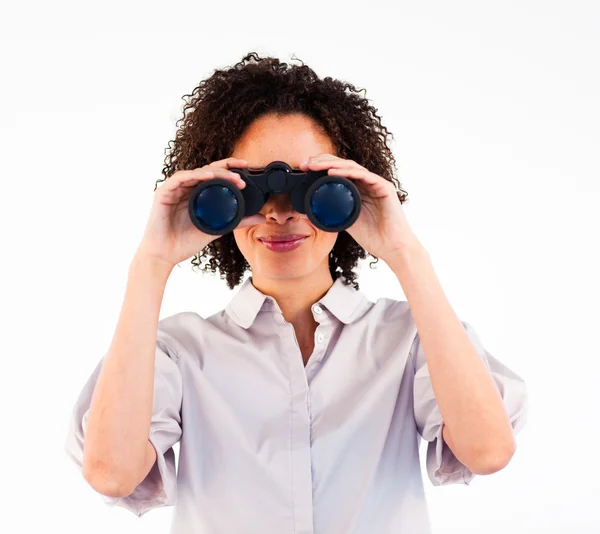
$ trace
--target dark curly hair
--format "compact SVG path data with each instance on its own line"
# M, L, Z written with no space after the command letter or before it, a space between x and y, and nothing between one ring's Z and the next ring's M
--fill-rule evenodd
M327 133L339 157L352 160L396 185L398 198L402 204L407 200L407 193L393 175L395 160L386 140L388 133L376 111L352 84L327 77L319 79L315 72L304 64L291 66L273 57L260 58L256 52L251 52L231 68L216 71L193 90L183 108L183 117L177 121L176 126L183 122L174 141L169 141L162 173L165 177L156 181L155 187L178 171L198 168L230 156L239 137L254 120L269 113L287 115L300 113L310 118ZM237 246L232 230L212 241L192 259L192 265L215 273L217 268L231 290L239 285L249 265ZM353 267L368 254L346 231L341 231L329 256L329 269L334 282L341 273L345 279L344 284L360 290ZM205 257L210 265L200 265Z

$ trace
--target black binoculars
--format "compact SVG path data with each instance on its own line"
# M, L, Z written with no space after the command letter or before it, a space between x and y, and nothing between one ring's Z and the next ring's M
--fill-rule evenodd
M287 163L280 161L273 161L264 170L228 169L240 175L247 185L241 191L233 182L220 178L209 179L199 183L193 190L189 200L188 210L191 221L201 231L210 235L222 235L236 228L243 217L257 214L272 194L290 193L291 204L297 212L308 215L309 220L317 227L328 232L340 232L351 226L360 215L361 201L359 191L351 180L340 176L328 175L327 170L302 172L291 168Z

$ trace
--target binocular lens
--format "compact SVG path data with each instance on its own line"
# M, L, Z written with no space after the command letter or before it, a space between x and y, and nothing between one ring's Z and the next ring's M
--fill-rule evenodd
M312 212L321 224L327 227L335 228L343 226L352 214L355 206L355 199L350 189L343 184L339 183L325 183L316 189L311 196L310 205Z
M238 201L232 191L227 187L216 185L207 187L200 192L194 200L193 207L194 214L205 227L218 231L228 226L235 217L239 208Z

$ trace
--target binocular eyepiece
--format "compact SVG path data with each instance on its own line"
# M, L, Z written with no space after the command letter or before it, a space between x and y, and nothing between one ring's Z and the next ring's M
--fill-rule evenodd
M241 190L232 182L219 177L200 182L193 190L189 200L188 210L191 221L201 231L210 235L222 235L235 229L243 217L257 214L272 194L290 193L291 204L297 212L308 215L309 220L317 227L328 232L340 232L351 226L360 215L361 201L359 191L353 182L348 178L326 174L328 170L302 172L293 170L289 165L281 161L274 161L261 171L234 168L229 170L240 175L247 185Z

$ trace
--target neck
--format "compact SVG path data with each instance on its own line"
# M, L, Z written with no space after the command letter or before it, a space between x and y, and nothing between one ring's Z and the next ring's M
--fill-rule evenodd
M274 298L282 311L284 319L297 327L305 322L314 323L311 306L327 293L334 282L327 267L327 271L321 270L302 277L280 279L264 278L258 274L252 273L252 282L255 287L264 294Z

